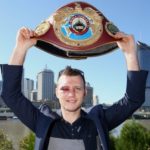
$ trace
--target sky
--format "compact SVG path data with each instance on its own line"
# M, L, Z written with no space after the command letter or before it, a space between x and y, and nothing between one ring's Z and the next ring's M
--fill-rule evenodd
M94 89L94 95L99 95L99 103L106 103L111 104L115 102L124 96L125 91L126 87L126 75L127 71L126 64L122 51L118 49L108 54L103 55L96 57L89 58L84 60L70 60L54 56L47 53L36 48L37 47L32 47L28 52L24 65L25 73L25 77L31 79L36 80L37 73L41 71L46 67L54 72L56 81L58 72L66 66L69 65L76 68L80 69L84 71L86 80ZM12 0L14 1L6 0L1 0L0 3L0 64L7 64L15 44L16 35L18 30L23 26L30 28L34 30L36 26L46 19L59 8L64 5L74 1L68 0ZM94 6L99 10L106 16L108 20L113 22L120 30L128 34L133 34L136 41L141 41L149 45L150 45L150 26L149 11L150 1L146 0L117 0L113 1L103 0L85 0L83 1L89 3Z

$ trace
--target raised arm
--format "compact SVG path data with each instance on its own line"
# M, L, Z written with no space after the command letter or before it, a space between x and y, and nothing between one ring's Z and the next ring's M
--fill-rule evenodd
M137 54L137 49L135 41L133 36L132 35L128 35L124 33L120 32L119 32L114 36L119 39L117 43L120 49L122 49L123 52L126 60L128 73L127 74L127 80L126 91L124 96L122 99L115 103L107 109L104 109L104 114L106 122L107 125L109 130L113 129L114 128L118 125L122 123L126 119L133 114L133 112L141 106L145 99L145 88L147 76L147 71L140 70L139 65Z
M49 118L42 114L27 98L25 98L21 91L22 74L23 70L23 65L26 54L29 48L36 44L36 39L32 38L34 34L34 32L26 28L21 28L18 32L16 40L16 45L14 49L8 66L7 64L1 65L3 82L2 94L1 95L3 99L7 106L11 108L11 109L25 125L29 127L32 131L36 132L36 128L39 123L39 119L43 124L41 131L42 130L46 129L46 128L49 124L45 122L47 122L47 120L50 124L50 117Z
M23 65L25 58L27 52L29 48L36 44L37 40L34 38L32 38L34 35L35 34L34 31L30 30L27 28L24 27L22 28L18 31L16 39L16 43L15 48L14 48L10 59L8 64L11 65Z
M138 71L140 70L139 65L137 54L137 48L136 43L133 36L131 35L126 34L122 32L119 32L114 36L119 39L117 43L119 47L123 52L126 60L127 66L127 70L130 71Z

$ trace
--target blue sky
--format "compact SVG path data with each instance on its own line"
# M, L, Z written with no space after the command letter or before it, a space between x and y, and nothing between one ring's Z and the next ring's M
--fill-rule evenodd
M98 95L101 103L112 103L116 101L121 98L124 94L126 87L126 65L123 54L119 49L111 53L97 57L89 58L85 60L69 60L54 56L33 47L28 52L24 66L25 70L25 77L30 78L36 80L37 73L44 69L46 65L50 69L54 71L55 75L55 80L59 70L63 68L67 65L70 65L84 71L86 79L91 85L94 89L94 94ZM10 55L15 44L15 40L17 31L20 27L25 26L34 29L42 21L47 18L60 7L68 3L74 1L68 0L54 0L56 1L48 0L12 0L14 1L6 0L1 0L0 3L0 63L7 63L9 59ZM98 9L111 21L122 31L135 36L136 41L139 40L148 44L150 44L150 26L149 11L150 1L146 0L117 0L113 1L99 0L83 0L86 2L90 3Z

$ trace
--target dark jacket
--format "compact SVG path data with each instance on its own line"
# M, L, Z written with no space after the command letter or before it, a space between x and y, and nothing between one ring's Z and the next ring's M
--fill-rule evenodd
M141 106L144 101L145 97L145 88L147 73L146 71L129 71L127 74L127 85L126 92L123 98L111 106L107 108L104 108L103 105L98 105L94 107L86 114L85 115L89 118L93 120L97 128L97 129L103 150L108 150L109 148L109 131L116 127L128 118L135 110ZM32 105L32 104L29 100L25 98L21 92L21 83L23 66L18 66L2 65L2 76L3 80L2 97L7 105L8 105L20 120L34 132L38 138L36 141L35 148L37 150L45 150L45 141L48 131L48 130L52 125L52 123L58 118L53 115L49 117L40 112L40 110Z

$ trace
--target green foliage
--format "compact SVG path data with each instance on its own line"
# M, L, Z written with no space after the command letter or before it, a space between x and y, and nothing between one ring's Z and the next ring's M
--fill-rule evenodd
M0 129L0 150L14 150L12 144L12 142L7 139L6 135L4 135L4 134Z
M130 121L132 122L128 122L125 124L124 125L122 129L119 137L115 138L111 138L111 141L114 141L113 142L113 143L111 142L111 147L113 146L114 149L114 146L116 150L148 150L149 147L150 149L150 131L149 131L141 125L135 122L136 121Z
M35 136L33 132L31 132L21 140L20 143L19 148L20 146L20 150L34 150Z
M116 148L116 139L111 133L109 139L110 137L110 146L111 150L116 150L115 146Z

